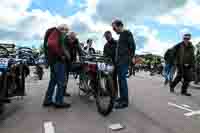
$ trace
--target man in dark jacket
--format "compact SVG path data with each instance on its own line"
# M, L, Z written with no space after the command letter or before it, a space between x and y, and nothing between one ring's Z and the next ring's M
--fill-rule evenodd
M110 58L111 58L114 65L115 67L116 65L115 60L115 54L117 42L112 36L112 33L110 31L106 31L104 34L104 36L107 41L108 42L104 45L104 49L103 53L105 57ZM117 79L117 75L116 66L115 68L115 69L113 73L113 84L115 89L114 94L115 98L117 97L118 93L118 86Z
M188 87L190 82L192 79L192 68L194 68L195 60L194 51L194 47L190 41L191 37L191 34L185 34L183 38L183 41L175 46L174 48L175 52L176 62L178 72L176 77L174 81L171 83L170 88L170 92L174 92L174 89L176 86L182 79L183 77L184 81L182 87L182 89L181 94L187 96L191 96L191 94L187 92Z
M170 84L173 78L173 76L174 72L173 74L174 59L174 53L173 49L168 49L165 54L164 56L165 62L165 69L164 67L165 75L164 73L165 77L165 85L167 85L170 81Z
M74 69L72 65L74 63L77 61L77 57L78 55L83 56L85 54L81 47L81 46L75 32L70 32L68 36L66 36L64 40L65 44L65 48L69 51L71 59L70 61L66 60L65 64L66 68L65 83L65 91L64 95L66 96L70 96L70 95L67 91L68 80L69 76L69 72L74 71Z
M116 33L120 35L119 38L116 49L115 60L117 68L117 71L119 83L120 93L120 97L117 101L115 107L117 109L124 108L128 107L129 102L128 93L128 82L127 84L128 69L130 61L130 56L133 63L135 62L134 54L135 56L135 42L132 34L130 31L126 30L123 28L123 24L121 20L114 20L112 24L113 29Z

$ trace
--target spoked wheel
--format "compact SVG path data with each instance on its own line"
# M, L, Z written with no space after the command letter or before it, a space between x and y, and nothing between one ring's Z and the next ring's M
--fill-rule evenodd
M99 81L99 87L97 87L96 102L97 108L99 113L103 115L104 116L105 116L109 115L112 111L113 105L113 101L112 92L113 88L112 79L111 79L107 77L101 77Z

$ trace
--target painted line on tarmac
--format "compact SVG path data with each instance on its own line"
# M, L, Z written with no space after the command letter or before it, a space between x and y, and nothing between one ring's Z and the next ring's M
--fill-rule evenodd
M176 107L183 110L191 112L192 112L194 111L190 109L176 104L174 103L168 102L168 105L171 106Z
M196 115L200 115L200 110L196 110L196 111L190 109L191 107L191 106L184 104L181 105L181 106L174 103L168 102L168 105L171 106L184 110L189 112L187 113L185 113L184 116L190 117Z
M48 121L46 122L44 122L44 133L55 133L55 127L53 123L54 122Z
M184 114L184 115L189 117L195 115L200 115L200 110L196 111L194 111L187 113Z
M180 105L187 108L191 108L191 106L184 104Z

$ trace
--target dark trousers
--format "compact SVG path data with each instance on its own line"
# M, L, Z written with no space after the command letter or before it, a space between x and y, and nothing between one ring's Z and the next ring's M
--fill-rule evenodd
M171 84L170 86L171 88L175 88L177 84L181 81L183 80L181 79L185 80L183 82L181 93L187 93L187 90L189 86L189 84L191 81L191 72L192 74L191 70L191 66L179 65L177 65L177 71L178 71L177 75L174 80Z
M170 81L172 81L173 77L173 73L174 75L173 70L173 64L166 64L165 69L164 67L165 72L164 77L165 75L165 80Z
M15 79L16 87L17 87L15 93L22 95L25 95L25 76L29 75L27 74L30 73L28 68L24 65L20 64L22 65L19 65L16 69L16 75Z
M117 66L117 72L119 84L120 96L120 102L124 102L128 104L129 103L128 92L128 85L127 81L128 69L128 64L124 64Z
M63 91L64 93L64 88L65 72L65 67L64 63L57 63L50 66L50 68L51 72L50 75L50 79L48 89L46 93L45 100L44 102L49 103L53 102L57 104L63 104L64 100L64 96L62 95L64 95ZM57 84L57 87L55 101L53 100L53 96L55 92L56 86Z
M114 89L113 94L114 98L117 98L118 94L118 86L117 73L117 68L115 68L113 74L113 85Z
M129 76L134 75L135 75L135 64L131 63L129 67Z
M69 74L71 70L71 64L69 63L65 63L65 83L64 87L65 87L64 93L67 93L67 89L69 77Z

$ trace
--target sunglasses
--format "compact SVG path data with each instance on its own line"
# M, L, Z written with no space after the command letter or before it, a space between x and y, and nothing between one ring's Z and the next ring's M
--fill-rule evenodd
M190 40L192 38L189 38L185 37L184 40Z

